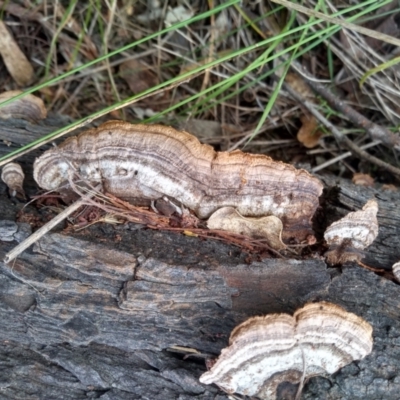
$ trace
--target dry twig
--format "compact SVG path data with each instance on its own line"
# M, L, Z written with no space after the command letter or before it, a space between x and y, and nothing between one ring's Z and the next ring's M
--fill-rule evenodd
M346 146L351 152L359 157L368 161L390 172L400 180L400 169L392 165L385 162L378 158L373 156L361 149L355 144L320 113L314 104L307 100L296 91L289 85L285 83L284 87L290 94L294 98L301 104L305 106L309 111L313 115L330 131L331 131L338 143ZM313 88L309 81L316 79L314 77L310 76L308 72L301 68L303 77L304 75L307 79L307 83ZM327 91L321 84L317 84L323 88L325 92ZM298 64L296 69L300 68ZM315 84L315 81L312 83Z
M384 144L392 148L400 149L400 137L387 129L374 123L355 110L342 100L333 94L323 85L315 80L315 77L310 76L308 71L298 63L294 62L295 69L299 71L307 80L307 83L313 90L327 101L331 107L347 116L349 119L359 127L366 130L373 140L379 140Z
M4 262L8 263L14 259L25 250L34 243L47 233L59 223L65 219L80 207L85 204L89 198L95 195L95 193L90 193L86 195L82 195L82 198L78 200L64 210L47 223L18 245L11 251L5 255ZM100 189L99 185L96 189Z
M312 168L312 172L314 173L323 169L331 165L335 164L335 163L344 159L351 156L353 154L350 152L345 152L323 163L316 166L316 167ZM380 141L375 141L359 147L361 150L365 150L369 148L373 147L381 143ZM307 153L310 154L310 152Z
M375 39L379 39L385 42L398 46L400 45L400 41L399 39L389 35L348 22L340 18L334 17L321 12L316 11L295 3L290 1L284 0L272 0L272 2L282 5L290 9L298 11L307 15L319 18L324 21L329 22L333 24L339 25L350 30L354 31Z

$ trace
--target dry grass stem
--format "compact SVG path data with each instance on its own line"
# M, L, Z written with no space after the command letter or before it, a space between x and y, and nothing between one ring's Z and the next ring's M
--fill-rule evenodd
M95 195L95 193L88 193L90 194L83 195L81 199L79 199L53 218L53 219L44 225L35 232L25 240L18 245L11 251L6 254L4 260L5 263L8 263L13 260L17 257L25 250L37 241L46 234L57 225L61 222L67 218L74 212L79 209L82 205L86 204L88 198ZM101 187L99 186L95 188L97 190Z
M374 39L378 39L384 42L392 44L396 46L400 46L400 39L395 38L395 37L378 32L375 30L370 29L351 23L339 18L329 16L329 15L316 11L295 3L287 0L272 0L272 2L283 5L289 9L295 10L310 16L316 17L333 24L341 26L355 32L357 32L372 38Z
M239 234L235 234L220 230L211 230L207 228L197 227L203 224L198 218L191 214L189 215L184 213L182 217L172 218L157 213L145 207L135 206L108 193L100 193L97 187L89 191L95 195L91 196L85 196L84 192L86 189L77 187L73 182L70 182L73 189L84 201L80 204L94 206L115 217L120 217L130 222L144 225L148 228L152 229L176 232L185 234L189 236L201 237L207 239L219 240L236 246L250 252L260 252L267 251L272 253L281 258L285 258L282 254L270 247L265 240L259 239L253 239ZM171 221L173 221L175 226L171 226Z
M346 158L351 156L353 154L350 152L345 152L340 155L329 160L317 166L312 168L311 172L315 173L324 169L331 165L336 163ZM359 147L361 150L365 150L381 144L381 142L379 141L375 141Z

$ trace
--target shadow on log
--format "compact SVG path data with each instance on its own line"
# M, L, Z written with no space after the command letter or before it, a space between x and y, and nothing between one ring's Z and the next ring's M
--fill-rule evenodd
M44 399L49 398L82 399L90 398L111 399L229 399L218 387L201 385L198 378L205 370L205 358L217 356L227 344L231 330L250 316L276 312L292 313L309 301L330 301L365 319L374 327L374 347L371 355L342 369L333 376L313 378L305 386L301 399L362 399L397 398L400 391L400 287L391 281L351 264L338 268L328 268L321 256L315 255L306 260L263 259L255 262L237 248L219 242L141 228L132 223L120 226L98 225L68 236L58 233L48 234L10 265L0 264L0 366L1 370L0 399ZM389 269L394 262L400 260L400 227L399 192L387 192L358 187L347 181L324 178L326 189L324 201L316 219L317 233L349 211L360 208L370 198L375 196L379 203L380 232L377 240L368 250L365 261L370 266ZM14 219L21 205L8 198L5 186L0 184L0 219ZM0 242L0 260L17 242ZM281 390L280 399L293 399L297 388Z

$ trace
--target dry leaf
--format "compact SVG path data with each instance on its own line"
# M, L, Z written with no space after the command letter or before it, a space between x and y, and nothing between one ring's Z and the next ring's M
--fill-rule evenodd
M294 90L309 100L314 100L315 98L314 92L311 89L304 81L304 79L297 74L295 73L288 73L285 78L285 82L291 86Z
M384 20L379 23L379 25L372 28L378 33L382 33L391 36L398 37L400 32L398 20L398 13L389 13ZM378 35L375 37L365 37L366 43L374 49L382 51L383 44L384 44ZM396 4L396 2L391 2L392 4Z
M151 9L142 14L138 15L137 15L136 19L141 23L144 24L148 24L155 20L160 19L163 14L163 9L161 8L156 8L152 7Z
M20 99L17 100L4 106L1 106L1 102L2 103L24 92L17 90L12 91L8 91L0 94L0 117L2 119L17 118L27 120L31 122L35 123L47 117L47 111L43 102L42 99L31 94L29 94Z
M71 57L66 58L70 60L73 58L72 55L76 48L78 48L80 53L90 60L92 60L98 57L98 52L96 46L91 39L90 35L86 34L77 21L70 13L68 16L68 21L62 22L67 12L61 3L57 2L54 8L55 14L57 18L57 23L62 24L63 22L63 30L70 32L74 35L68 35L62 34L59 36L60 42L63 41L63 47ZM76 38L83 38L83 43L79 43L80 39L76 40L72 37L76 35Z
M212 121L196 119L192 119L183 122L178 125L178 129L181 129L190 132L197 137L202 140L208 139L215 138L221 139L222 135L222 130L221 123L217 121Z
M222 10L218 15L216 19L215 18L215 23L213 27L214 31L213 33L214 35L214 40L216 41L221 37L225 35L231 31L232 29L232 24L230 19L226 10Z
M301 118L302 126L298 132L297 137L298 141L302 143L306 148L312 148L318 145L319 140L322 136L322 132L318 128L318 122L314 116L310 115L303 115Z
M398 189L398 187L392 184L386 184L382 185L382 190L395 191L399 190Z
M260 238L265 239L270 247L276 250L281 250L286 248L285 244L282 241L281 236L283 228L283 225L280 219L274 216L269 216L257 218L246 218L239 214L234 207L223 207L212 214L207 223L208 229L222 230L254 238Z
M191 18L194 14L194 12L181 5L179 6L169 10L166 15L164 22L166 27L172 26L172 25L186 20Z
M34 73L33 68L28 60L21 50L11 34L8 30L4 22L0 20L0 53L8 71L15 81L20 86L27 86L33 79L33 75Z
M354 184L367 187L370 187L374 185L374 180L370 175L361 173L355 173L353 176L352 181Z
M309 114L306 114L301 117L302 126L298 132L297 137L298 141L302 143L306 148L312 148L318 145L318 141L323 136L322 132L318 130L318 123L315 117ZM311 88L307 85L302 77L295 73L288 73L285 78L285 82L304 98L314 103L315 103L315 96Z
M155 86L159 83L158 78L155 73L154 73L146 66L139 61L135 60L128 60L121 64L119 70L120 75L127 83L133 94L140 93L150 88Z

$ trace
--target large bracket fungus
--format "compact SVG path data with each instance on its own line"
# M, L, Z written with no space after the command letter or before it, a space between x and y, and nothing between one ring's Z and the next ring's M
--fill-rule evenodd
M34 162L34 177L39 186L47 190L55 190L68 183L69 179L78 179L95 184L101 183L105 191L124 199L142 199L155 200L166 196L194 211L199 218L205 219L222 207L234 207L240 215L247 217L262 217L273 215L283 222L283 238L294 238L300 241L306 239L312 233L311 220L319 204L318 200L323 188L321 182L306 171L281 162L273 161L269 156L244 153L240 151L229 152L217 152L211 147L201 143L191 134L161 125L134 125L119 121L109 121L98 127L84 132L77 137L69 138L58 147L47 151Z
M215 383L227 392L259 397L263 399L275 399L278 385L284 382L298 383L314 376L333 373L353 361L362 359L372 351L372 328L370 324L354 314L347 312L339 306L325 302L307 304L292 315L284 314L274 314L250 318L235 328L231 334L228 348L222 350L221 354L211 369L200 377L201 382L207 384Z

